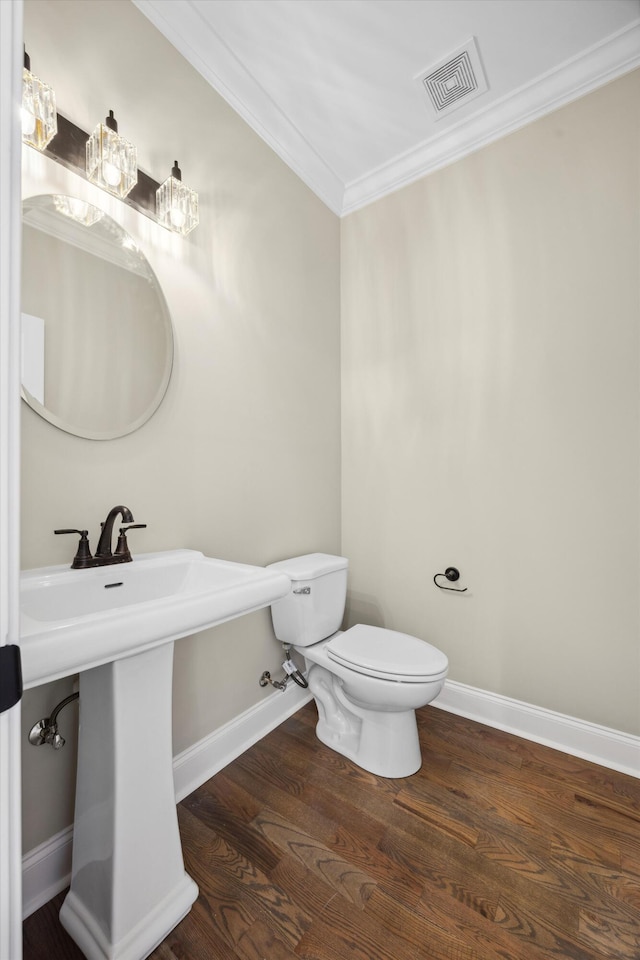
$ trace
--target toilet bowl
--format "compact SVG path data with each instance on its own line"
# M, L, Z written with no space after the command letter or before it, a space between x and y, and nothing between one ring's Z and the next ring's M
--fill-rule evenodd
M339 629L345 608L348 562L346 558L315 553L269 565L288 575L292 582L291 592L271 606L275 634L280 641L291 646L304 656L308 666L308 683L318 709L317 737L326 745L347 757L367 771L388 778L406 777L418 771L422 762L414 710L434 700L442 689L448 670L448 660L440 650L413 636L373 626L357 625L344 632Z

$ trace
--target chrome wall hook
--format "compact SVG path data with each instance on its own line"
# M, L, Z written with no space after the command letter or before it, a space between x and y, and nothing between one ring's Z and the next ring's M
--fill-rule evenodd
M444 572L436 574L433 579L435 584L439 589L454 592L466 592L468 588L462 588L448 587L438 583L438 577L445 577L448 581L453 582L459 581L460 573L458 569L454 567L448 567Z

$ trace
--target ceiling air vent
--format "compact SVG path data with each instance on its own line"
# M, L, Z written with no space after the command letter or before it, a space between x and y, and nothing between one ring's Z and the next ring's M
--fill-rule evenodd
M481 63L475 39L471 38L464 45L442 60L423 71L415 78L424 92L437 120L464 105L487 91L488 86Z

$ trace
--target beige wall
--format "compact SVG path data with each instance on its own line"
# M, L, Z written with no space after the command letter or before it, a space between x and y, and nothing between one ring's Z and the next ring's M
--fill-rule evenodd
M351 616L418 635L434 642L449 654L451 679L634 734L640 734L638 515L639 126L640 73L633 73L475 154L344 219L342 226L343 483L343 552L350 557ZM459 566L468 594L438 592L431 577L449 565Z
M140 244L163 287L174 322L176 349L173 375L164 404L146 426L119 441L99 442L77 439L51 427L23 404L22 568L70 562L75 546L71 539L53 536L55 526L88 526L95 548L100 522L114 503L125 503L148 528L131 535L132 549L139 552L187 547L228 559L262 564L312 550L338 552L340 514L339 221L215 93L130 3L117 0L26 0L25 37L34 72L55 87L60 111L88 131L113 108L122 134L138 144L140 167L161 181L177 157L186 182L200 193L201 225L187 240L177 238L34 151L25 151L24 195L65 191L102 204ZM267 610L178 643L175 656L174 749L179 752L268 695L257 683L264 668L277 673L281 651L272 633ZM27 850L72 822L75 705L62 712L59 727L70 743L61 752L27 747L24 752L24 845ZM72 689L69 680L26 693L23 710L25 732ZM153 736L153 725L131 736Z

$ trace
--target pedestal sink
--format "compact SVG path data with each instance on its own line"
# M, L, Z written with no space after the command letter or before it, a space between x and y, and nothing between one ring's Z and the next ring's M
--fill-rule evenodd
M208 558L196 551L182 550L143 555L126 564L73 571L66 567L49 567L21 574L21 646L24 688L80 673L80 722L71 889L61 909L60 920L89 960L140 960L148 956L190 909L199 889L185 872L178 829L172 771L171 702L173 643L179 638L267 606L291 589L287 576L263 568Z

